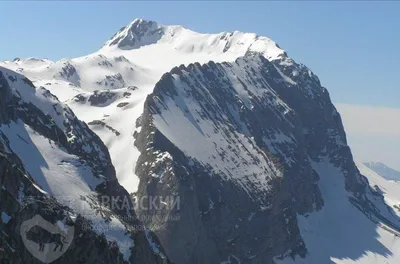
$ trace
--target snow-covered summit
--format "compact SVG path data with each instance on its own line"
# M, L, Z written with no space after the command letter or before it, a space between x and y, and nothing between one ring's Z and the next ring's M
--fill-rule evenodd
M113 46L115 45L122 49L135 49L140 47L140 46L152 44L158 41L164 32L165 27L160 25L153 21L148 21L141 19L136 19L126 26L122 27L110 40L105 43L105 46Z
M165 26L149 20L140 19L136 19L128 25L120 29L110 40L105 43L103 49L112 48L118 48L124 50L138 49L144 46L158 43L162 43L172 45L175 49L189 53L230 53L242 56L249 52L259 52L264 55L267 59L272 60L280 58L286 55L285 51L278 46L274 41L266 37L259 36L254 33L245 33L237 31L231 32L223 32L215 34L203 34L187 29L182 26L176 25Z

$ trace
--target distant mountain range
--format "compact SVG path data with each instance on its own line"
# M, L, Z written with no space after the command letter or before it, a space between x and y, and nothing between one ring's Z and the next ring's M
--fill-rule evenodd
M380 162L363 162L365 163L363 164L383 177L388 180L395 181L400 181L400 172L391 168Z

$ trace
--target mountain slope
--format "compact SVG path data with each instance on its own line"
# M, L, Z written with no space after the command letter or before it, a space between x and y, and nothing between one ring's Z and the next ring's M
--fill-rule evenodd
M386 203L391 206L393 210L396 214L400 215L400 182L396 181L387 180L387 178L377 173L373 170L366 166L364 163L358 162L357 165L363 175L367 177L369 181L371 186L384 196Z
M128 232L134 224L138 225L133 209L133 205L129 202L126 208L100 207L109 205L101 202L105 199L115 199L119 204L124 197L130 202L130 197L117 181L115 171L106 148L99 138L90 130L86 124L78 120L72 111L47 90L42 87L37 88L25 77L9 70L0 67L1 117L0 133L1 137L0 153L1 175L0 210L2 215L0 241L0 247L5 249L6 258L1 260L11 263L40 263L27 250L21 240L23 236L18 233L23 223L38 214L51 223L63 223L74 227L77 233L69 249L69 253L62 256L56 263L66 263L71 260L86 263L96 263L103 261L110 263L126 263L138 260L154 263L162 263L163 259L153 251L142 230L135 235ZM88 241L94 242L94 247L88 247ZM143 258L143 252L148 255Z
M304 259L297 257L294 259L287 258L283 260L276 259L276 263L285 264L326 263L354 264L391 263L398 263L400 259L400 253L399 249L400 241L400 234L398 228L393 229L377 218L374 214L367 210L360 210L351 202L352 198L352 194L347 192L345 186L343 179L343 172L325 159L317 163L313 163L313 168L322 176L319 183L324 201L324 207L321 211L297 217L301 235L308 249L308 256ZM398 227L398 216L392 215L393 211L390 209L388 210L382 202L382 197L375 190L376 178L365 172L365 166L361 166L359 162L357 165L363 175L366 175L371 185L372 191L374 195L369 196L368 200L373 203L376 203L380 213L384 214L386 213L388 217L392 216L393 221L397 221ZM388 184L384 179L378 176L383 185ZM385 201L388 202L388 196L385 195ZM400 190L393 187L391 190Z

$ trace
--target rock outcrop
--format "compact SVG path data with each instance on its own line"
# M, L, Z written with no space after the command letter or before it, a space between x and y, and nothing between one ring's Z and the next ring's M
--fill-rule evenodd
M159 210L138 210L138 216L161 214L164 218L147 218L146 226L159 228L155 231L171 260L178 263L273 263L276 258L306 256L307 248L300 234L296 216L321 210L325 206L318 183L321 176L313 168L312 164L325 157L342 171L348 191L362 210L377 213L377 208L369 201L370 189L367 181L358 171L353 161L340 117L331 101L327 90L321 86L318 78L306 67L286 58L270 62L258 53L249 53L232 63L209 63L202 65L198 63L177 67L164 75L146 101L143 115L139 118L140 133L136 134L135 144L141 152L136 168L136 173L140 178L138 197L159 196L174 201L180 199L179 208L169 206Z

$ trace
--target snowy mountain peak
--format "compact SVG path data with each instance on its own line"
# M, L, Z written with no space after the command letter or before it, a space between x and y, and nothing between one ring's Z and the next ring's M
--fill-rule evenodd
M239 31L227 32L223 32L215 34L206 34L195 32L178 25L171 25L167 26L159 24L153 21L141 19L136 19L128 25L120 29L110 40L106 42L103 48L115 47L124 50L129 50L138 49L144 46L155 44L164 44L171 45L176 50L187 53L220 54L226 53L234 55L236 57L243 56L249 52L258 52L270 60L273 60L287 57L285 51L278 46L274 41L266 37L259 36L254 33L244 33Z
M14 65L16 67L22 65L25 67L31 68L38 67L52 63L54 63L52 61L47 59L41 58L30 57L28 58L17 58L19 57L15 58L12 61L8 60L7 60L3 62L4 66Z
M121 49L135 49L145 45L152 44L158 41L161 36L162 36L163 26L157 24L156 22L142 19L135 19L128 25L122 28L107 42L106 42L105 46L116 46Z

